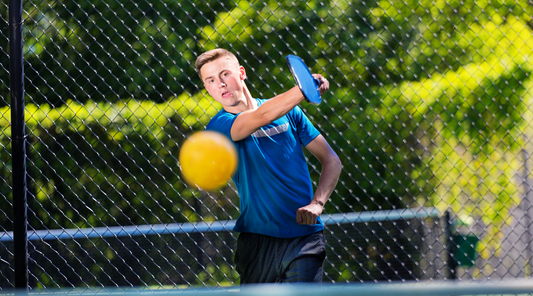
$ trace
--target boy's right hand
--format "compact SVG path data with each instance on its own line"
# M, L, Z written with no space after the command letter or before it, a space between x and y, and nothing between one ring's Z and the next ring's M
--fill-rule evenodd
M324 77L320 74L312 74L312 76L316 79L320 81L319 89L320 95L322 95L328 91L330 86L329 81Z

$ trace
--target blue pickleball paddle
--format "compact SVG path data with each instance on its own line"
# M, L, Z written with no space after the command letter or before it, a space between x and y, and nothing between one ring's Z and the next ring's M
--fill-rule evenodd
M306 100L310 103L315 104L321 104L321 96L319 91L320 81L312 76L310 71L306 64L300 57L293 55L288 55L286 58L287 63L292 75L300 89L304 95Z

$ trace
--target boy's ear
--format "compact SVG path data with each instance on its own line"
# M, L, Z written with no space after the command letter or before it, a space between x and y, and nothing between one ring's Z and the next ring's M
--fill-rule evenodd
M243 66L240 66L239 68L240 74L240 78L241 80L245 80L246 78L246 72Z

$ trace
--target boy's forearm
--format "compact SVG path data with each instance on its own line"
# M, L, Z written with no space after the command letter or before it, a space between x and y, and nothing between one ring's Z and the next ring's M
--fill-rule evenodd
M284 93L267 100L257 108L255 109L245 111L239 114L233 124L231 131L232 141L238 141L244 139L261 127L271 123L286 114L302 101L305 98L297 86ZM249 93L245 87L245 91Z
M323 166L318 185L313 198L312 203L317 203L323 206L325 205L336 186L337 185L342 168L342 163L341 165L339 158L334 159L324 164Z
M317 189L310 204L298 209L296 213L296 222L300 224L315 225L318 217L322 214L325 204L329 198L337 184L342 167L340 162L336 155L323 166Z
M260 106L257 111L258 111L260 115L270 121L273 121L281 117L286 114L296 106L302 102L304 97L297 85L289 90L272 98L273 99L268 100Z

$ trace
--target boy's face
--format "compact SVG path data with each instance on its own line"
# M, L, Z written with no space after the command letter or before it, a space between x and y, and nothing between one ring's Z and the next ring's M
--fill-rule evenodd
M236 61L232 59L220 58L206 64L199 70L205 87L209 94L218 102L224 106L231 107L238 105L241 101L245 99L243 92L243 80L245 79L246 75L244 68Z

